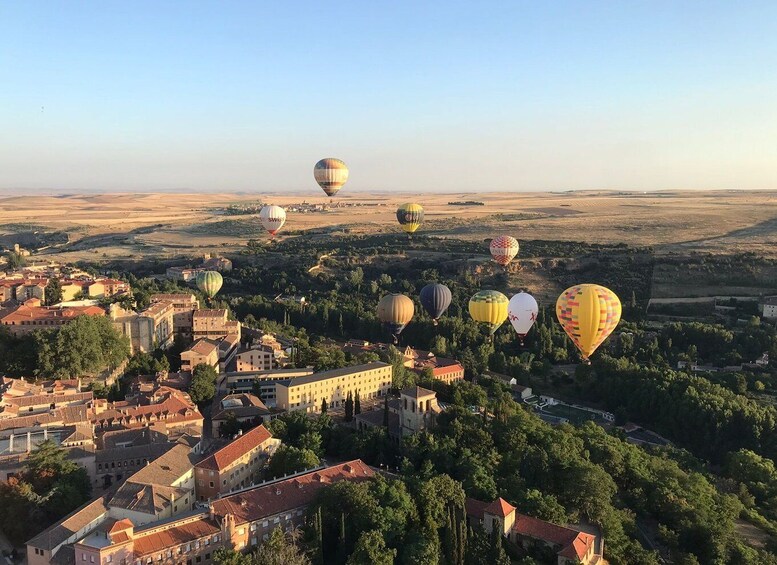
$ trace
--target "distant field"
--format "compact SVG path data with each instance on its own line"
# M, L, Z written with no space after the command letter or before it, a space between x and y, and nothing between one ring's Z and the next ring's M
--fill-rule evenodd
M401 233L394 215L395 206L411 199L424 204L427 220L419 233L481 242L500 233L512 234L520 240L575 241L602 244L624 244L649 249L658 256L696 252L725 253L751 252L777 258L777 192L704 192L620 193L609 192L429 194L347 193L347 186L335 202L364 204L360 207L335 208L323 213L289 213L285 233L301 234L315 230L332 239L344 234ZM211 252L234 253L244 248L248 239L266 237L256 216L224 216L226 206L267 202L286 206L301 203L328 203L328 199L319 195L313 186L308 194L122 194L0 197L0 235L7 244L14 240L33 241L28 234L45 230L65 232L70 240L39 255L67 261L130 258L166 258ZM667 270L656 273L652 281L654 296L690 295L715 291L715 286L771 289L775 277L769 272L743 284L730 279L711 285L705 277L705 289L696 288L698 273L690 271L685 275ZM448 206L449 201L480 200L484 206Z

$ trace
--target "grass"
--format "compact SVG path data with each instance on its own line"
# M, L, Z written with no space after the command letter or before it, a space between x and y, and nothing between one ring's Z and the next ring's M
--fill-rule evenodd
M604 420L598 417L596 414L567 405L554 405L544 407L543 411L554 416L562 417L568 419L572 424L579 425L589 420L591 421L604 422Z

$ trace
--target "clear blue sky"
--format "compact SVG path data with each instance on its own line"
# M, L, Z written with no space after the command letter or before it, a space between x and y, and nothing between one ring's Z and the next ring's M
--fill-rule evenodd
M0 1L0 189L26 188L126 190L130 189L279 190L310 188L314 161L327 155L343 158L353 171L345 190L391 189L417 191L715 188L777 188L777 2L683 1L421 1L296 2L292 1Z

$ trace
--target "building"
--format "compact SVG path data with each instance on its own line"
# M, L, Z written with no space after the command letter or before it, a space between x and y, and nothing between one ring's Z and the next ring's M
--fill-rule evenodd
M429 430L434 426L436 415L442 411L438 405L435 392L418 386L405 389L400 392L400 417L401 435L406 436Z
M305 377L314 374L313 368L305 368L299 369L291 368L289 369L279 369L268 371L251 372L245 373L227 372L224 379L224 385L230 393L247 392L258 393L259 398L270 408L276 407L276 383L282 381Z
M138 313L123 309L118 303L110 304L110 316L115 328L130 339L132 352L149 352L159 348L167 348L172 345L174 334L174 305L170 302L163 301L154 303L142 312Z
M336 408L343 406L349 392L353 394L359 393L362 400L386 395L392 383L393 367L385 362L373 362L371 363L316 373L308 376L276 382L276 407L289 411L303 410L307 412L320 412L324 399L329 406Z
M214 270L222 272L227 272L232 270L232 261L224 257L211 257L207 253L201 266L201 268L208 270Z
M763 318L773 320L777 319L777 297L766 297L761 304L762 310L762 314Z
M259 474L269 459L280 444L280 440L274 438L264 425L260 425L244 433L240 433L235 439L202 461L195 465L196 491L197 498L201 501L210 500L230 492L250 486L258 482Z
M415 359L414 357L412 370L420 375L426 370L430 370L433 378L448 384L458 381L464 380L464 368L461 363L454 359L439 357L430 352L419 352Z
M129 519L135 524L140 525L179 515L192 509L195 502L194 464L197 456L191 445L184 443L176 443L173 447L129 476L126 480L115 492L108 501L109 515L116 520Z
M275 367L275 355L273 351L258 347L254 347L237 353L236 372L253 372L271 370Z
M150 297L151 303L164 302L168 302L172 303L174 311L173 318L173 330L175 334L190 337L192 333L193 319L193 315L194 311L199 309L199 303L194 294L186 293L176 293L172 294L155 294Z
M198 274L208 269L203 268L180 267L168 267L165 275L168 279L177 280L181 280L185 282L190 282L195 281Z
M215 438L222 436L221 430L221 426L233 418L239 423L253 423L255 424L259 422L268 423L278 415L279 411L268 409L266 405L255 395L247 393L240 393L227 395L219 401L218 406L211 418L212 424L212 430L211 435Z
M532 396L532 391L531 387L524 386L519 384L516 378L489 370L483 371L483 376L498 380L510 387L513 398L518 402L524 401Z
M27 545L27 564L42 565L68 563L85 564L140 565L160 563L195 565L211 565L215 551L222 547L244 552L268 539L271 531L278 527L289 529L303 524L306 509L322 488L343 480L358 481L370 480L376 473L358 459L328 468L299 473L283 480L270 482L212 501L209 511L191 511L166 520L136 526L132 519L118 518L112 514L108 496L99 498L82 507L29 541Z
M231 334L237 335L239 341L241 334L241 325L239 321L231 320L228 319L228 314L226 309L200 309L193 313L192 323L193 325L192 336L194 340L205 338L215 339L224 337Z
M89 403L93 400L93 394L90 390L86 392L73 392L51 393L34 394L21 396L10 396L6 398L5 395L0 399L0 418L23 416L35 414L46 413L61 407L76 405L85 405Z
M606 565L603 555L604 541L601 537L569 527L561 526L518 513L516 508L500 497L490 504L467 497L466 502L467 520L471 527L481 526L488 533L492 533L495 529L513 545L526 551L536 548L548 548L557 555L557 565Z
M39 303L22 304L0 318L0 324L6 326L12 335L18 336L27 334L37 330L56 329L82 315L99 316L105 316L105 311L101 308L95 306L66 308L46 307L40 306Z
M219 369L219 347L217 341L206 339L200 339L181 353L181 370L192 372L197 365L204 364L213 367L218 371Z

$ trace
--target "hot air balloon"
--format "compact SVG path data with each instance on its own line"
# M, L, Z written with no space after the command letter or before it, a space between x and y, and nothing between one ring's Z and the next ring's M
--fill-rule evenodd
M260 220L264 228L273 236L280 230L285 223L286 219L286 214L284 209L278 206L273 205L269 206L264 206L260 212Z
M393 337L395 345L398 341L398 337L404 328L412 319L414 312L414 304L412 300L406 296L401 294L392 293L382 297L377 306L377 316L384 326L389 330Z
M506 267L515 257L518 253L519 249L519 244L517 240L510 236L498 236L491 241L490 246L490 251L494 260L501 265Z
M218 293L223 283L222 275L216 271L203 271L198 274L196 280L197 287L211 299Z
M396 214L397 219L402 228L406 233L411 234L416 231L423 221L424 217L424 211L422 205L415 203L404 203L397 209Z
M556 304L557 317L562 327L581 353L584 362L590 363L589 357L613 331L619 322L621 314L621 302L615 293L605 287L594 284L579 284L566 289L559 297Z
M491 337L507 318L508 310L508 300L506 296L500 292L491 290L484 290L475 294L469 301L469 311L471 316L474 320L487 326L489 330Z
M534 297L524 292L520 292L512 297L508 304L508 318L513 326L518 335L521 345L523 345L524 339L527 334L536 321L538 312L538 305Z
M431 283L422 288L419 296L421 304L428 314L432 317L434 325L437 325L439 319L448 308L452 299L452 295L450 289L445 285L438 283Z
M330 198L334 196L348 180L349 172L348 168L345 163L341 160L333 158L325 158L316 163L314 169L314 176L316 181Z

